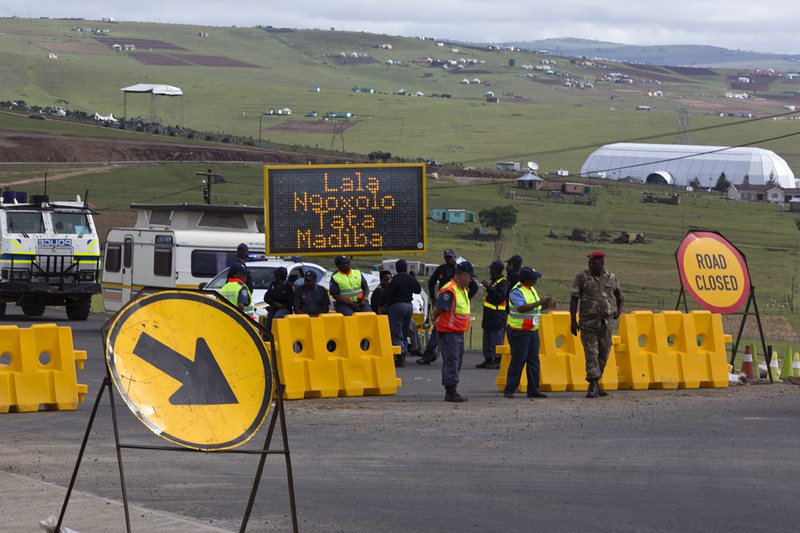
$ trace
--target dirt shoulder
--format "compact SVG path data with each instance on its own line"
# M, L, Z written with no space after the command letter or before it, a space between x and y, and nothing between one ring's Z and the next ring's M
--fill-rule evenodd
M9 162L103 162L108 163L138 161L249 161L293 164L316 163L342 163L341 158L320 156L291 152L235 146L220 146L209 144L192 144L154 141L150 139L133 140L83 136L79 137L49 134L9 132L0 132L0 161Z

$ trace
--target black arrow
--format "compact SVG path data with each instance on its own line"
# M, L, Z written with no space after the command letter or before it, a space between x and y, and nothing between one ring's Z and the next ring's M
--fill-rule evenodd
M136 355L174 379L183 385L168 399L171 405L207 405L238 404L237 399L203 337L196 339L194 362L145 333L141 334L133 351Z

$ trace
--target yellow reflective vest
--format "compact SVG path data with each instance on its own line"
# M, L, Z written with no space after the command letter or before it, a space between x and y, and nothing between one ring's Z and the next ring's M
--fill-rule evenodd
M352 268L349 273L345 274L339 270L332 277L339 287L339 296L347 302L354 302L362 300L364 296L362 288L362 276L360 271Z
M507 300L505 299L497 305L492 304L486 300L488 294L488 289L484 297L483 306L491 310L507 310ZM493 288L500 283L506 279L502 277L497 280L492 282L491 283L490 288Z
M507 324L511 329L527 331L534 331L538 330L540 321L540 307L537 307L530 311L524 313L516 310L518 309L510 302L510 311L507 320ZM519 282L513 287L511 292L518 289L525 298L525 304L530 304L539 301L538 294L532 285L529 287Z
M223 286L220 290L219 293L234 305L238 307L238 296L241 289L243 287L247 288L249 299L248 304L244 307L243 312L255 320L255 314L252 296L251 292L244 282L237 280L235 281L230 281Z

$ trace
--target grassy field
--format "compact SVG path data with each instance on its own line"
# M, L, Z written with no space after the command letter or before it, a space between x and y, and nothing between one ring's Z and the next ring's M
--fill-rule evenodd
M487 180L475 180L465 183L444 179L428 179L428 208L463 208L476 213L485 208L511 204L518 208L518 224L506 233L500 254L503 259L515 253L522 255L526 263L545 273L539 285L543 292L553 295L565 310L569 297L569 289L575 273L585 267L585 254L599 247L608 253L608 268L620 276L630 309L674 309L680 288L674 253L687 229L718 230L741 249L747 257L760 308L764 314L782 318L775 326L778 330L788 324L797 329L798 319L795 282L800 255L800 232L795 225L798 215L771 205L729 201L711 193L684 193L679 206L648 204L641 202L643 188L605 182L594 185L594 205L577 205L572 198L550 199L542 192L516 190L513 182L492 183ZM103 228L110 227L131 202L201 202L201 179L194 173L204 171L207 165L199 163L171 163L130 166L48 183L48 191L53 198L62 198L89 190L90 200L101 212L97 220ZM440 262L443 248L452 248L478 266L481 278L489 276L486 267L498 251L495 234L477 234L478 224L448 225L428 220L429 249L418 257L428 262ZM216 165L215 171L225 175L227 184L214 186L214 203L237 203L258 204L263 202L261 165ZM647 244L585 243L567 239L574 229L598 233L605 231L613 240L625 232L646 234ZM359 261L364 267L378 261L371 257ZM515 190L516 199L506 198L509 190Z
M367 34L313 30L273 34L260 28L212 28L158 24L0 19L0 100L23 100L36 105L61 105L90 112L123 114L122 87L136 83L164 83L184 88L183 124L196 130L231 133L258 138L259 116L265 109L291 107L292 117L261 117L264 141L340 149L360 153L381 150L412 159L420 157L492 169L496 161L538 161L544 175L563 167L575 173L594 148L620 139L672 143L677 127L677 107L688 106L691 141L696 144L733 145L753 143L776 152L795 168L800 164L797 136L800 123L794 120L751 121L713 115L720 110L764 116L780 113L800 87L799 80L776 79L769 88L746 102L724 98L731 70L700 76L614 64L583 67L567 58L553 58L570 79L592 81L595 89L565 88L564 79L535 72L533 79L519 77L521 64L539 64L544 57L529 53L463 49L456 53L431 41ZM513 201L505 197L512 184L429 180L428 207L462 208L477 212L484 208L512 203L519 211L518 225L506 233L501 255L519 254L545 275L539 287L566 308L573 274L585 267L585 253L599 247L608 252L608 268L620 276L630 309L671 309L680 292L674 253L682 236L690 227L720 231L747 255L759 304L775 340L794 336L799 320L794 289L800 245L797 216L773 206L730 202L712 194L685 194L679 207L641 203L642 188L604 182L596 191L596 201L591 207L547 199L542 193L517 194ZM62 198L89 190L90 201L101 210L101 227L111 227L132 202L201 202L201 181L194 173L206 170L207 163L170 163L166 164L131 164L113 170L87 164L88 173L48 183L50 197ZM482 278L497 249L492 235L475 235L476 225L445 225L429 221L429 248L419 259L439 263L442 249L452 247L479 266ZM261 166L214 163L215 170L225 175L228 184L214 187L214 203L262 203ZM36 121L0 113L0 130L107 136L135 139L143 136L111 129L79 127L58 120ZM139 49L134 53L118 53L88 34L70 30L74 26L109 27L113 39L160 39L186 50ZM253 64L254 68L149 65L136 60L134 54L160 54L171 57L216 56ZM357 115L340 139L329 131L307 131L318 120L302 116L308 111L348 111ZM648 244L581 243L565 239L575 229L607 232L613 239L624 231L645 234ZM74 165L31 165L0 166L0 184L78 168ZM486 62L455 72L410 62L412 58L477 58ZM157 114L164 124L178 124L181 106L178 99L158 98ZM150 116L150 96L132 94L128 99L128 116ZM614 69L631 73L636 82L630 86L595 80L597 76ZM375 63L342 62L336 54L367 53ZM500 104L487 103L483 95L491 90L502 99ZM354 93L352 87L374 87L378 94ZM392 94L400 89L429 95L414 97ZM462 85L464 78L481 78L481 85ZM665 97L646 97L654 88L665 92ZM635 112L636 105L652 106L653 112ZM380 43L393 44L391 51L375 48ZM433 94L451 94L451 99L429 98ZM41 193L41 182L26 188ZM386 65L388 59L401 59L400 65ZM209 31L209 38L198 38L199 31ZM58 59L48 59L48 50L58 54Z
M410 158L423 157L481 167L493 167L496 161L537 159L544 173L563 167L576 172L593 148L616 140L650 138L654 142L673 142L677 125L676 107L689 107L691 129L717 125L730 126L691 134L695 144L729 145L742 144L796 132L794 121L768 121L746 124L739 118L711 116L715 111L748 112L761 116L782 112L786 93L800 89L800 81L781 79L756 99L741 102L721 97L730 87L725 70L704 76L685 75L662 69L638 70L632 66L609 63L587 68L566 58L546 58L532 53L465 49L455 52L432 41L370 34L311 30L272 34L260 28L214 28L160 24L1 19L0 38L4 52L0 60L0 100L22 99L45 107L66 99L69 108L123 116L122 87L137 83L166 83L184 88L183 124L200 131L220 131L259 138L259 114L268 109L288 107L294 111L291 117L263 116L261 137L273 142L341 149L362 153L379 150ZM74 26L107 28L111 39L157 39L185 50L137 47L136 52L116 52L87 33L72 31ZM147 65L135 57L153 54L173 58L204 56L228 58L251 64L255 68ZM334 138L330 128L315 132L290 130L319 122L303 115L310 111L347 111L356 115L342 138ZM164 124L177 124L182 117L179 99L156 98L156 113ZM467 66L462 73L411 61L428 57L442 59L472 58L486 62ZM793 164L800 164L796 143L788 140L758 144L773 150ZM542 60L555 61L564 78L533 71L534 79L520 77L523 64L538 65ZM150 116L150 96L128 95L128 116ZM630 86L595 80L598 76L615 70L628 73L637 81ZM566 79L592 81L595 89L565 88ZM341 52L367 54L372 62L335 57ZM400 89L425 92L426 98L394 95ZM500 104L487 104L483 95L490 90L502 99ZM373 87L379 94L354 93L352 87ZM646 97L647 90L662 90L664 97ZM653 107L650 113L635 112L637 104ZM463 78L480 78L480 85L460 83ZM433 94L446 94L450 99L429 98ZM198 38L199 31L209 31L209 38ZM391 50L376 48L383 43L393 45ZM58 59L48 59L48 50L58 54ZM386 65L389 59L402 61L399 65Z

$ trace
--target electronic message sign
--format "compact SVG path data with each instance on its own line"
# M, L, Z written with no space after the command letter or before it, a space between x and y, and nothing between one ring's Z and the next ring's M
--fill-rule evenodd
M676 253L677 262L682 284L690 296L703 308L716 313L731 313L737 311L745 302L750 294L751 283L746 261L742 253L719 233L706 231L690 231L683 239Z
M266 253L272 255L295 255L378 254L386 252L420 252L425 250L426 237L425 196L425 164L377 164L373 165L318 165L264 166Z

